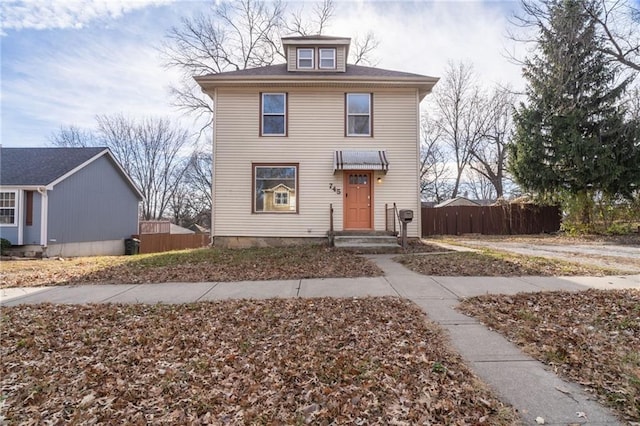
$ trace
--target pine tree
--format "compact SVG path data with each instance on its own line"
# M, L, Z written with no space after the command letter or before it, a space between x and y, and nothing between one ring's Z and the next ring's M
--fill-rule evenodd
M594 20L585 10L584 0L545 0L543 4L545 20L539 19L538 49L535 55L524 62L524 76L528 82L527 91L528 101L517 109L514 119L516 127L514 141L510 151L509 165L515 179L524 189L542 196L567 197L581 206L581 221L588 225L594 196L598 194L615 195L629 195L640 178L640 141L637 130L632 122L625 122L625 114L620 101L630 80L618 81L617 66L612 63L597 49L599 41Z

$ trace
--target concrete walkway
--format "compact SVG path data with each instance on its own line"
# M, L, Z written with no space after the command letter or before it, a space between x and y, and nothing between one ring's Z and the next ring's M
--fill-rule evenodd
M513 294L521 292L560 290L578 291L590 288L618 289L625 288L640 288L640 275L615 277L428 277L413 272L391 260L393 255L369 255L370 259L377 263L385 272L385 277L342 279L314 279L250 282L174 283L138 285L93 285L0 290L0 306L41 303L180 303L238 298L343 297L398 296L410 299L422 308L430 318L447 330L454 348L463 356L473 371L485 382L491 386L500 398L517 409L526 424L537 425L536 418L543 418L546 424L565 425L569 424L614 425L621 424L610 412L593 400L576 385L563 381L543 365L523 353L514 345L497 333L489 330L473 319L457 312L454 308L462 298L490 293Z

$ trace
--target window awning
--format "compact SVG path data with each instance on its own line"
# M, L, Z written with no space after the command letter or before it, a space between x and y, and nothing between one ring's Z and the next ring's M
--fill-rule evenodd
M373 150L369 151L335 151L334 158L334 173L338 170L380 170L386 173L389 168L389 163L386 155L386 151L378 151Z

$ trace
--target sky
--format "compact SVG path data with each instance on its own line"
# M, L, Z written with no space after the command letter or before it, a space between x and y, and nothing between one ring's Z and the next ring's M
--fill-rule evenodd
M179 82L178 71L164 68L159 48L171 26L181 26L181 19L210 9L212 2L196 0L32 0L26 1L0 0L0 54L1 58L0 123L1 144L5 147L51 147L51 137L62 127L72 125L85 129L95 129L97 115L122 114L133 117L167 117L187 128L196 130L199 124L173 106L169 88ZM450 63L465 62L472 64L480 84L488 88L508 84L517 90L524 86L520 67L509 56L523 56L524 48L508 38L509 21L519 6L518 1L404 1L336 0L336 12L325 35L353 37L372 31L380 44L374 53L377 67L441 77ZM306 2L287 2L292 8L311 7Z

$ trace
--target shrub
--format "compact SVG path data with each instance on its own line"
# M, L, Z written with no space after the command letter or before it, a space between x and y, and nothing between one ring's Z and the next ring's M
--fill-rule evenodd
M10 241L6 239L2 238L0 238L0 252L3 256L6 253L9 248L11 248L12 245Z

